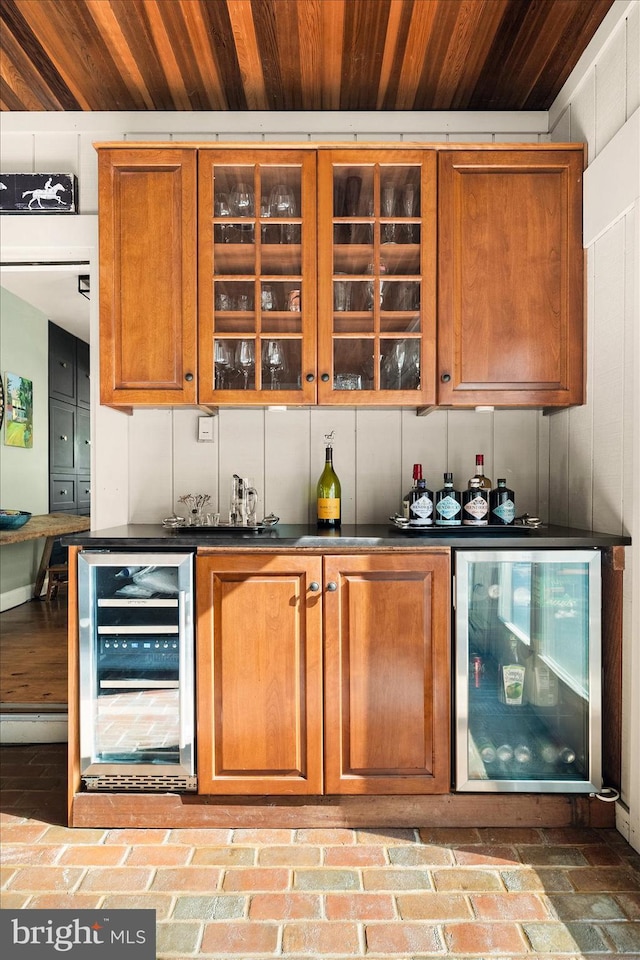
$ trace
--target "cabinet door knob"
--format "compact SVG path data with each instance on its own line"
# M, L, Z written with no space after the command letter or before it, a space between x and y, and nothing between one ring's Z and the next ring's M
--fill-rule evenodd
M313 581L309 584L309 590L312 592L318 592L320 588L319 582Z
M191 373L189 372L185 374L185 381L189 382L193 381L194 377L195 376Z
M335 592L338 588L336 583L330 580L327 584L327 591L331 592Z
M309 382L313 382L315 378L314 374L313 373L310 373L306 374L306 381Z
M324 382L328 382L330 379L330 375L327 373L323 373L321 376L321 380Z
M60 495L66 495L68 491L66 489L62 489L59 491Z
M441 376L441 381L444 383L449 383L451 379L451 375L448 373L443 373Z
M60 435L59 439L62 441L66 442L68 439L67 435Z
M91 445L91 441L88 439L86 440L85 441L85 445Z
M60 361L60 366L64 368L68 367L67 366L67 363L64 361Z

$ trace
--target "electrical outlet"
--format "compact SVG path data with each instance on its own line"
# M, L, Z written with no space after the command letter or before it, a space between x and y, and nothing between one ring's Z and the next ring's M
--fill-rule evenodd
M198 442L214 442L214 417L198 417Z

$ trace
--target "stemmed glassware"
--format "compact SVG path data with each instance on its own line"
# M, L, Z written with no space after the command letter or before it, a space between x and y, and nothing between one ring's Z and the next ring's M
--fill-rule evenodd
M215 385L215 389L225 389L228 384L228 371L231 369L232 359L231 351L228 345L222 341L216 339L214 347Z
M382 187L381 196L381 212L383 217L393 217L396 212L396 191L393 185L387 184ZM387 243L391 243L395 242L395 223L387 223L383 225L383 235L382 242Z
M214 210L215 217L230 217L231 213L231 209L229 203L229 198L226 193L222 192L215 195ZM216 238L220 242L225 243L229 241L229 226L225 224L219 224L216 228Z
M294 194L285 184L277 184L271 191L269 199L269 216L275 218L296 217L296 207ZM294 225L290 224L280 225L280 242L292 242L294 235Z
M403 215L409 218L416 216L418 207L418 193L416 187L412 184L407 184L404 189L402 196L402 205ZM413 244L415 237L415 230L413 224L408 224L405 229L408 242Z
M406 352L405 341L399 340L394 343L391 353L391 361L397 371L397 389L402 389L402 374L405 362Z
M255 362L254 340L243 340L239 343L237 358L237 364L243 374L244 380L244 390L248 389L248 384L250 373L254 366Z
M237 182L229 195L229 206L231 215L240 218L254 217L254 192L252 188L249 184L242 182ZM239 225L240 235L240 241L244 240L246 235L250 241L253 225L244 223Z
M270 373L270 387L272 390L279 389L280 383L278 376L284 365L284 355L281 342L277 340L272 340L267 342L265 350L265 364Z

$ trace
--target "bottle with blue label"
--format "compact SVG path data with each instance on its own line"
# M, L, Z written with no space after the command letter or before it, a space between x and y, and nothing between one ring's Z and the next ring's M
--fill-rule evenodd
M506 487L506 479L500 478L497 481L498 486L490 494L490 523L494 524L509 525L514 523L515 517L515 495L513 490Z
M454 489L452 473L444 473L444 484L443 488L437 491L434 497L435 526L457 526L461 525L462 517L462 497L461 492Z

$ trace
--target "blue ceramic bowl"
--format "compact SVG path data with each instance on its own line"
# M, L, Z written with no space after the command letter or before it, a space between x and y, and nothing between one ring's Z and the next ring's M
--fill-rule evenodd
M0 530L14 530L19 528L28 522L32 515L30 512L23 511L11 512L0 510Z

